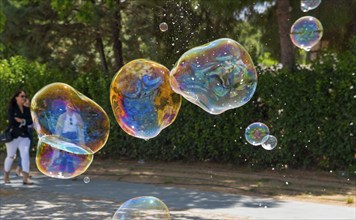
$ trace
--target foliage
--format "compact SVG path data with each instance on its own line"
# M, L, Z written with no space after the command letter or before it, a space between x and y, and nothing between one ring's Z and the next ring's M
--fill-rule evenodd
M316 167L324 169L350 168L355 161L354 125L355 121L354 90L355 82L356 40L347 46L348 39L355 35L356 19L353 10L356 1L336 0L324 1L318 8L307 13L318 18L324 24L323 49L330 53L322 56L323 51L317 51L318 62L308 65L306 53L300 53L299 63L307 64L287 73L276 68L280 50L274 0L233 1L227 0L216 1L206 0L177 0L173 1L155 0L120 1L116 0L100 1L40 0L0 0L0 82L2 86L0 124L0 129L5 128L7 101L16 89L24 88L31 97L42 87L52 82L66 82L95 101L105 109L111 120L111 132L107 146L95 155L106 157L121 157L166 160L207 160L255 166L272 166L284 163L294 167ZM147 58L161 63L170 68L186 50L222 37L227 37L237 40L249 51L254 62L271 68L259 70L260 76L256 94L252 100L244 106L216 116L210 115L194 105L184 100L176 121L156 138L148 141L139 140L124 133L114 119L109 101L110 74L104 74L102 69L104 57L112 77L115 72L115 38L122 42L122 57L125 62L139 58ZM248 145L244 140L244 129L255 120L265 122L279 141L278 149L266 151L261 148ZM299 9L300 1L291 1L293 21L304 15ZM163 33L157 28L162 21L168 22L169 30ZM116 37L113 32L120 27L120 36ZM120 22L113 21L119 10Z
M78 72L91 72L95 69L101 69L102 55L105 56L108 67L110 73L114 74L117 69L114 65L114 49L112 31L119 28L112 24L115 12L119 6L121 18L120 38L123 48L123 58L126 63L133 59L145 57L171 67L181 54L190 48L224 37L228 37L236 40L246 47L254 60L261 59L268 53L271 60L279 60L280 50L278 31L274 0L259 0L247 1L221 0L217 1L205 0L185 0L167 1L163 0L135 1L85 1L53 0L49 1L27 0L6 0L1 2L0 19L0 58L6 59L18 55L45 63L50 66L74 70ZM323 46L340 51L345 50L345 43L355 32L355 14L352 10L355 2L349 4L349 0L331 0L323 2L317 9L307 13L319 18L324 26ZM292 11L293 21L304 15L299 8L300 1L290 1L292 5ZM169 30L164 33L160 32L158 26L163 21L168 22ZM98 39L103 43L104 54L100 54L100 50L97 44Z
M355 147L354 131L355 113L354 108L355 66L356 56L353 44L349 51L342 56L338 57L334 54L325 54L311 67L299 67L295 72L287 73L273 68L265 69L259 69L259 82L256 93L250 102L241 107L216 116L210 115L194 105L184 100L179 114L175 122L157 137L148 141L141 140L127 135L120 129L113 116L109 100L109 89L111 78L102 76L95 72L74 78L71 74L49 69L44 65L27 61L21 57L14 57L8 60L2 60L0 68L1 84L6 85L3 90L2 102L11 95L15 88L26 86L26 90L32 95L43 86L54 81L60 81L68 83L95 101L105 109L111 119L111 131L108 143L97 155L102 157L165 160L207 161L207 160L259 167L277 166L286 164L290 167L301 167L305 168L316 167L323 169L342 169L351 168L354 161ZM244 130L251 122L260 121L266 123L270 128L271 133L278 138L278 147L271 151L266 151L259 147L255 147L246 143L244 136ZM1 105L1 112L6 112L6 105ZM5 114L1 114L1 121L4 121Z

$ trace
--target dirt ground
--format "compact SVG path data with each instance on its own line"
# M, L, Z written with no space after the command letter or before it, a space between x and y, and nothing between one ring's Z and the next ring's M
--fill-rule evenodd
M325 203L351 206L355 206L356 192L356 178L355 174L349 175L344 172L332 172L308 171L292 170L285 167L281 169L273 168L266 170L255 170L212 163L155 162L151 161L103 160L94 160L92 164L83 176L87 176L91 178L104 178L129 182L156 184L209 191L264 197L272 197L280 199L293 200L300 200L321 203Z
M322 203L350 206L355 206L356 194L356 175L343 172L329 171L331 172L293 170L285 167L260 170L255 170L235 166L201 162L197 163L169 162L140 161L124 160L114 160L110 159L104 160L95 158L87 171L78 178L99 178L138 183L158 184L208 191L265 197L272 197L287 200L299 200ZM31 158L31 169L32 175L40 174L36 167L34 158ZM3 170L3 160L0 160L1 166Z

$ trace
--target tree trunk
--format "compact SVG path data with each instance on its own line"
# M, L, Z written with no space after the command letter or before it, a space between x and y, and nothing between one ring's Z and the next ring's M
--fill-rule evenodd
M294 57L295 56L294 52L294 48L289 35L291 26L291 12L290 1L288 0L277 0L276 5L276 10L278 22L281 53L281 58L280 60L283 65L283 67L289 70L291 70L294 66L295 62Z
M104 50L102 38L100 34L98 32L96 39L96 45L100 55L101 64L104 72L107 76L109 72L107 64L105 55Z
M113 18L111 23L112 33L113 49L114 55L114 71L117 72L123 65L122 47L122 43L120 39L120 34L122 27L121 23L120 4L120 0L116 0L115 3L116 1L114 12L114 18Z

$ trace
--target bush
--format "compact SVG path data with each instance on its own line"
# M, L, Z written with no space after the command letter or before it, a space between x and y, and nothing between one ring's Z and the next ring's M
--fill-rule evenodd
M355 121L355 62L356 56L351 47L349 52L337 58L332 54L325 54L309 68L298 67L295 71L289 73L279 70L271 69L259 70L259 80L256 93L251 101L242 107L228 111L220 115L211 115L205 112L198 107L184 100L179 114L175 122L169 127L162 131L160 135L152 140L146 141L129 136L122 131L114 119L109 101L109 91L111 79L98 72L75 75L54 70L48 70L45 65L29 62L20 57L15 57L8 60L2 60L0 69L1 79L1 84L5 85L3 89L2 102L9 97L17 87L24 87L32 96L38 89L51 82L58 81L67 82L81 92L95 101L105 109L111 120L111 131L108 143L96 156L116 158L148 159L157 160L214 161L239 165L245 164L260 167L277 166L286 164L290 167L299 168L342 169L356 169L352 165L355 161L354 157L355 153L354 125ZM257 121L263 122L269 126L271 134L277 137L278 145L276 149L269 151L247 144L244 137L245 128L251 123ZM6 117L6 105L2 105L1 123Z

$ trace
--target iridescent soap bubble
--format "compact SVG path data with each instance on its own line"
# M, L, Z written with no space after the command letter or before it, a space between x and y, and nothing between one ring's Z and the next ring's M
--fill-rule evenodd
M101 149L105 144L109 136L110 122L106 113L99 105L70 86L63 83L53 83L46 86L36 93L31 102L31 113L34 123L34 127L39 137L46 136L49 144L52 142L56 148L73 153L77 153L79 147L81 148L89 154L94 153ZM65 145L54 143L58 141L61 142L67 142L78 146L76 147L69 148Z
M263 144L262 142L262 147L266 150L273 150L277 145L277 138L275 136L271 135L270 134L268 138Z
M44 174L50 177L58 178L63 179L68 179L80 175L85 172L90 165L93 159L93 154L77 154L68 152L54 147L44 142L43 142L41 138L37 148L36 161L37 168Z
M86 178L85 176L83 180L84 182L85 183L89 183L90 182L90 178L86 176Z
M159 29L163 32L164 32L168 30L168 24L166 22L162 22L161 24L160 22Z
M258 122L256 122L251 124L246 128L245 133L245 137L248 142L253 145L256 146L260 145L266 141L268 141L267 140L269 136L269 129L265 124Z
M156 136L166 127L173 123L177 115L181 105L181 96L173 92L169 83L169 70L165 67L155 62L142 59L138 59L130 62L122 67L114 77L111 84L110 93L110 99L112 108L117 121L122 129L127 133L133 136L147 140Z
M294 45L298 47L307 51L311 51L309 50L318 43L322 37L323 33L323 29L322 25L319 20L311 16L307 16L300 18L293 24L291 28L290 35L292 41Z
M93 154L102 148L105 144L109 135L109 118L103 109L93 101L77 91L69 85L62 83L53 83L46 86L36 93L31 102L31 113L34 123L34 127L37 133L39 140L36 158L36 162L37 166L42 173L51 177L62 178L69 178L77 176L86 171L93 159Z
M112 219L124 220L139 219L143 219L166 220L171 220L170 215L168 207L159 199L154 197L148 196L142 196L144 197L139 197L131 199L122 204L118 210L117 210Z
M232 39L222 38L201 46L191 49L182 55L170 73L170 82L173 90L204 110L212 114L219 114L227 110L239 107L247 103L252 97L256 89L257 83L257 74L250 56L246 50L238 43Z
M322 0L301 0L301 10L304 12L308 12L306 11L312 10L316 8L320 5L321 1Z

